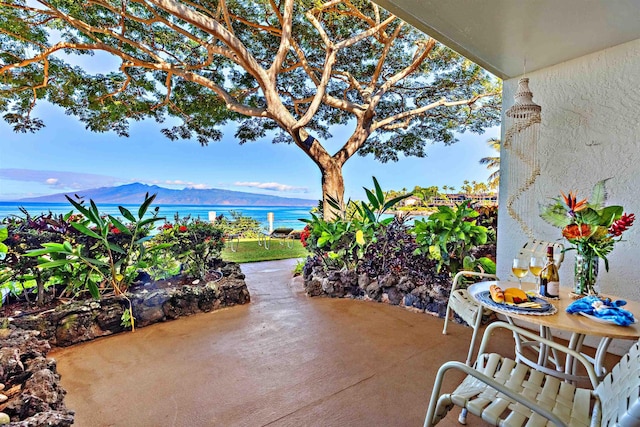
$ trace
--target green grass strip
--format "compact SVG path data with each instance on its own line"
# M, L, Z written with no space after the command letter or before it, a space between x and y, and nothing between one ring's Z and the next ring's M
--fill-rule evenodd
M305 258L309 253L302 245L299 240L289 240L288 242L291 247L290 249L285 242L281 240L272 239L269 243L269 249L265 249L264 245L260 246L257 239L241 239L236 252L232 252L229 247L230 243L228 241L222 253L222 260L240 263L254 262L298 258ZM281 246L280 242L284 243ZM234 248L236 243L234 241Z

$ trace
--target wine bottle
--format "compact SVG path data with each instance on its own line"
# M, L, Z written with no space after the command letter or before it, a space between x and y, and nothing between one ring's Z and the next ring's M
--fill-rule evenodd
M557 267L555 264L553 254L553 247L550 245L547 249L547 262L540 275L541 291L541 295L550 298L559 298L559 276Z

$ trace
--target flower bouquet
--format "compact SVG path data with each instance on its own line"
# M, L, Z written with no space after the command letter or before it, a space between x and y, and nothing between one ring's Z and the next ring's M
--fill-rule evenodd
M622 239L622 234L633 225L635 214L625 214L622 206L605 206L606 198L605 179L595 185L592 192L591 198L578 201L575 193L571 192L566 195L561 192L562 197L554 198L553 202L543 207L540 216L547 222L562 229L562 236L575 246L568 250L575 249L577 253L576 257L574 290L575 294L597 294L596 283L599 259L603 259L606 271L610 270L607 255L613 250L615 243Z

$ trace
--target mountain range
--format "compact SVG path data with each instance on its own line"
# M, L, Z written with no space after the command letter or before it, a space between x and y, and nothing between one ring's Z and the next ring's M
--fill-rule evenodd
M60 193L51 195L29 198L24 198L17 201L26 202L38 202L45 203L66 202L65 194L73 198L76 194L86 200L90 199L97 203L132 204L139 204L143 202L146 193L157 194L153 204L178 205L221 205L244 206L313 206L317 204L317 200L283 197L218 189L195 189L187 188L180 190L170 189L153 185L149 185L138 183L134 183L113 187L104 187L78 191L73 193Z

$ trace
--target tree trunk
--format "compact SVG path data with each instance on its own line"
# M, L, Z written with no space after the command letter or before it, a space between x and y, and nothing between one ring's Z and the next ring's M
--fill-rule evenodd
M332 220L342 216L342 212L335 212L337 211L328 204L328 195L334 199L344 208L344 190L345 192L344 182L341 165L334 160L326 165L320 166L322 177L323 205L323 215L326 220Z

